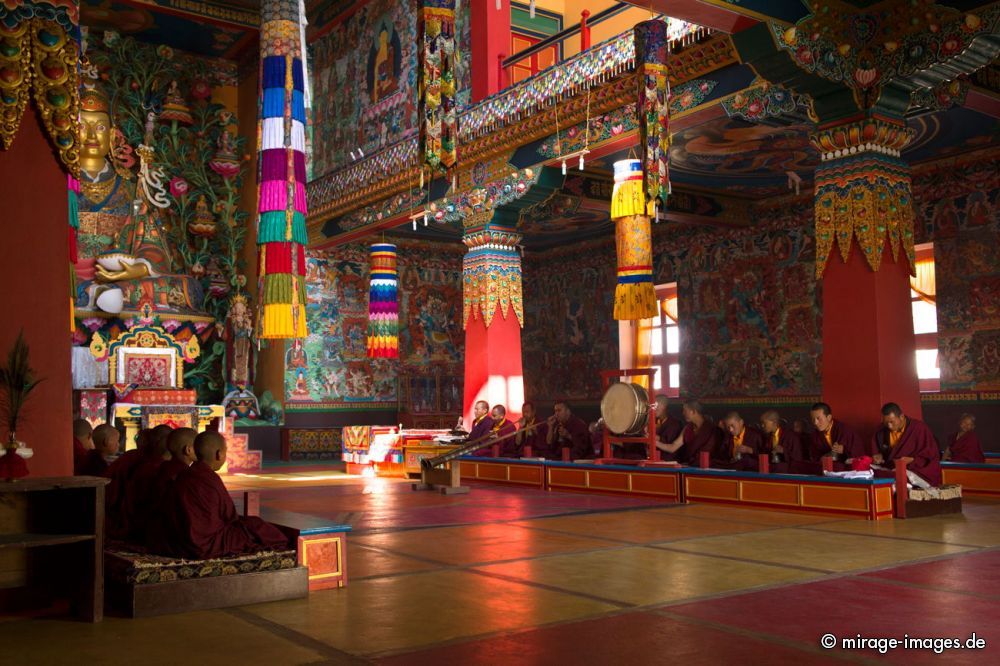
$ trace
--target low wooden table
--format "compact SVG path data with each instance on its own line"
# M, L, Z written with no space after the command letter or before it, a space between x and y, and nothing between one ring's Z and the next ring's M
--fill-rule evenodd
M13 610L50 605L56 598L69 596L74 613L86 621L97 622L103 619L104 593L103 559L105 486L110 480L96 477L31 477L11 482L0 481L0 589L0 610Z

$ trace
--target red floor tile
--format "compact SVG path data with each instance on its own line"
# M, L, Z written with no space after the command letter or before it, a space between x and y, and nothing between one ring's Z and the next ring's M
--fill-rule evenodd
M973 632L987 641L987 651L948 650L945 655L949 663L981 664L1000 655L1000 631L995 620L1000 614L1000 603L945 591L916 589L885 584L872 579L857 577L818 582L665 608L667 612L795 640L810 645L817 645L824 634L831 633L838 637L878 637L903 639L903 635L967 639ZM919 663L941 662L942 656L928 650L905 650L898 648L887 653L884 657L894 662ZM847 651L845 655L881 657L878 652L871 650Z
M943 590L995 596L1000 601L1000 552L991 552L967 554L939 561L904 566L884 571L872 572L865 577L931 586Z
M538 629L511 635L440 647L383 659L380 664L406 666L462 664L572 664L576 666L617 664L628 665L671 663L695 666L702 664L765 664L770 665L843 663L808 649L803 650L677 621L651 613L641 612Z

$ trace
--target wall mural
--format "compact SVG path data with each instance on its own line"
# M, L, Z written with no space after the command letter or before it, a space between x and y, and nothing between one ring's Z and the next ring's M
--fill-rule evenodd
M328 252L311 250L307 255L307 317L309 336L303 341L291 341L286 344L285 375L286 407L288 411L383 405L395 408L398 375L431 376L439 372L444 376L462 377L464 364L464 333L461 326L462 298L462 255L465 249L461 245L406 241L398 243L400 346L400 359L369 359L366 355L366 334L368 319L368 246L363 244L341 246ZM461 396L461 386L457 386L457 395Z
M351 161L350 153L359 149L369 155L417 132L417 52L417 25L416 0L370 0L330 32L311 44L311 64L314 83L312 172L317 178Z
M995 250L1000 244L1000 168L997 161L997 150L993 150L939 164L934 167L917 171L914 176L914 189L917 243L934 240L936 271L941 384L943 390L1000 390L1000 257Z
M814 246L811 228L812 203L804 200L793 206L779 206L758 210L759 225L752 233L661 224L653 227L656 283L678 281L682 342L682 393L700 397L718 396L815 394L820 391L821 312L819 292L812 274ZM614 247L610 240L572 251L557 250L525 259L526 320L523 340L526 393L540 400L560 398L597 402L600 397L599 370L617 366L617 327L611 319L615 258Z

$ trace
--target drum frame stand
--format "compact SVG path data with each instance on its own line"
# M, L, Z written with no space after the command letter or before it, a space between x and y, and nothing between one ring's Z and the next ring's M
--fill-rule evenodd
M646 434L645 436L633 436L613 435L605 425L602 435L602 454L605 459L612 459L612 443L646 443L648 448L648 457L650 461L660 461L659 451L656 446L656 424L655 401L650 404ZM606 393L614 378L635 377L643 376L648 377L648 392L652 391L653 382L658 368L637 368L628 370L617 369L600 371L602 386L602 396Z

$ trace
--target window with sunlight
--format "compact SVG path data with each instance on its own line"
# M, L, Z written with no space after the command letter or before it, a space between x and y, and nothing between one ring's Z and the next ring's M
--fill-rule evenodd
M680 338L680 329L678 324L677 295L676 282L656 287L659 306L659 314L651 320L643 320L644 324L648 323L651 333L651 367L660 369L653 380L653 394L661 393L671 397L678 397L680 386L680 367L679 360Z
M916 367L921 392L932 392L940 390L940 369L938 361L937 319L936 310L936 288L933 249L932 243L916 247L916 276L910 279L912 315L916 345Z

